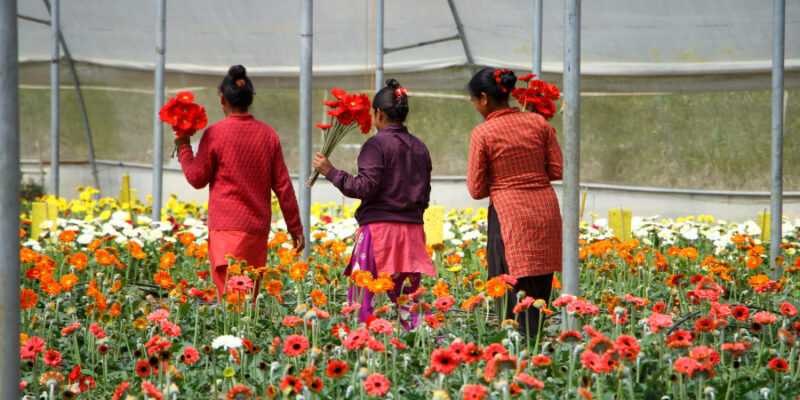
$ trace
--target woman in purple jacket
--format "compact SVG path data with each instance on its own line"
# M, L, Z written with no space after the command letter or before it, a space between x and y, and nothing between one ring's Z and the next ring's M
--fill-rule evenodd
M372 102L374 125L380 131L365 142L358 157L358 175L354 176L335 168L322 153L316 153L313 162L313 167L335 185L344 195L362 200L355 214L359 226L350 262L345 271L348 276L358 270L369 271L375 279L384 273L390 275L394 283L394 288L386 293L394 303L402 293L413 293L419 287L421 274L436 276L435 270L425 247L425 235L423 227L423 214L429 203L432 164L428 149L423 142L411 134L403 124L409 111L406 89L393 79L387 79L387 85L376 94ZM361 300L360 321L366 321L377 306L371 292L352 287L348 293L348 301L352 304ZM417 323L417 314L410 313L408 305L398 308L404 327L411 330Z

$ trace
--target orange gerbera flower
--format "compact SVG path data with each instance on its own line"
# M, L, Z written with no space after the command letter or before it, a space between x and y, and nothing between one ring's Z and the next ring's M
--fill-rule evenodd
M114 260L114 256L105 249L100 249L95 252L95 257L98 263L105 266L109 266Z
M327 302L327 296L320 290L316 289L312 291L310 295L312 299L313 304L320 307L325 305Z
M38 295L31 289L24 289L20 291L21 305L21 309L26 310L34 307L38 300Z
M272 239L268 242L268 245L270 249L275 248L289 241L289 239L286 233L282 232L275 232Z
M669 248L667 254L669 256L677 256L681 254L681 248L680 248L676 246L673 246Z
M432 292L435 296L440 297L448 296L450 295L449 290L449 286L444 282L440 280L433 286L432 291Z
M691 259L695 259L698 257L698 253L696 249L692 247L689 247L681 249L680 254L681 257Z
M197 247L194 252L194 255L196 259L201 260L205 260L208 254L208 244L209 243L205 242L197 246Z
M171 252L166 252L161 256L160 261L160 268L165 269L172 267L175 263L176 261L176 257L175 253Z
M768 283L770 280L768 276L764 274L759 274L761 275L755 275L749 278L747 283L754 289L762 286Z
M119 316L121 313L121 307L118 303L114 303L109 310L109 315L113 317Z
M456 253L452 253L447 256L445 260L449 265L453 265L460 264L462 260L462 259L460 255Z
M499 277L495 277L486 282L486 291L487 295L494 298L498 298L504 296L506 293L507 288L505 283L500 280Z
M65 291L71 291L72 287L78 282L78 277L75 275L70 273L70 274L63 275L60 280L61 289Z
M88 258L87 254L81 252L77 252L70 257L69 264L75 267L79 271L83 270L86 266L88 262Z
M125 245L131 254L133 258L138 259L142 259L146 258L146 253L143 252L142 248L137 242L133 241L127 241L129 242Z
M730 239L731 241L732 242L736 244L740 244L746 241L748 237L748 235L740 233L735 235Z
M758 267L762 262L762 258L759 256L752 256L747 259L746 266L750 269L754 269Z
M49 279L45 279L40 282L42 292L52 295L53 296L57 295L61 292L61 288L60 284L50 277Z
M751 256L757 256L765 253L766 249L762 246L758 245L754 246L748 250L748 255Z
M269 294L273 295L274 296L278 296L281 294L283 286L281 282L277 280L271 279L266 284L266 288Z
M291 266L290 272L290 276L293 280L298 281L302 281L305 277L306 273L309 271L309 267L307 263L303 261L298 261Z
M174 288L175 286L168 271L164 270L160 270L154 274L154 279L155 283L164 288L168 290Z
M20 259L22 263L37 263L41 256L35 251L26 247L21 247L20 252Z
M562 285L560 281L556 275L554 273L553 277L552 286L553 289L560 290L562 289Z
M60 233L58 237L61 242L68 243L74 241L77 235L75 231L73 230L65 230Z
M181 243L185 246L188 246L192 244L196 238L196 237L193 233L189 232L185 232L181 234L180 234L179 238Z
M369 286L373 279L371 273L362 270L358 270L351 274L351 279L355 282L356 286L364 288Z
M381 273L380 277L371 281L368 288L372 293L377 294L391 290L394 288L394 282L387 273Z

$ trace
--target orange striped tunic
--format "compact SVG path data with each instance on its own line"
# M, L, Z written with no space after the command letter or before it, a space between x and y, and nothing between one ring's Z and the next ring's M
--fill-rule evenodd
M540 114L524 112L515 107L493 112L472 131L468 163L467 184L472 198L481 199L488 196L498 215L510 274L517 278L541 275L561 270L562 240L562 222L557 198L550 181L562 179L562 153L557 140L555 131Z

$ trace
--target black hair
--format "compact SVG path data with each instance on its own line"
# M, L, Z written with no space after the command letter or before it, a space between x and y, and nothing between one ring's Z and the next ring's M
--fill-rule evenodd
M387 79L386 84L374 97L372 103L373 110L380 110L385 113L390 122L402 124L405 120L409 111L407 94L398 81L394 79Z
M479 98L481 93L486 93L487 96L498 102L507 101L511 92L516 85L517 79L513 71L505 69L496 69L487 67L475 73L468 84L468 88L471 96Z
M254 94L254 88L251 80L247 77L245 67L241 65L235 65L230 67L227 74L223 79L218 88L220 92L228 102L232 108L243 111L247 111L252 103Z

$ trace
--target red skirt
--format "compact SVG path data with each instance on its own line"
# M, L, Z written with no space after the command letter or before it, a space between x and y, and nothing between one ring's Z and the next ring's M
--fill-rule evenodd
M212 278L217 289L218 297L221 301L226 291L227 279L227 255L231 255L237 260L245 260L247 264L256 267L262 267L266 265L269 239L268 235L259 235L241 231L212 230L209 232L208 251ZM260 278L254 284L254 301L260 285Z

